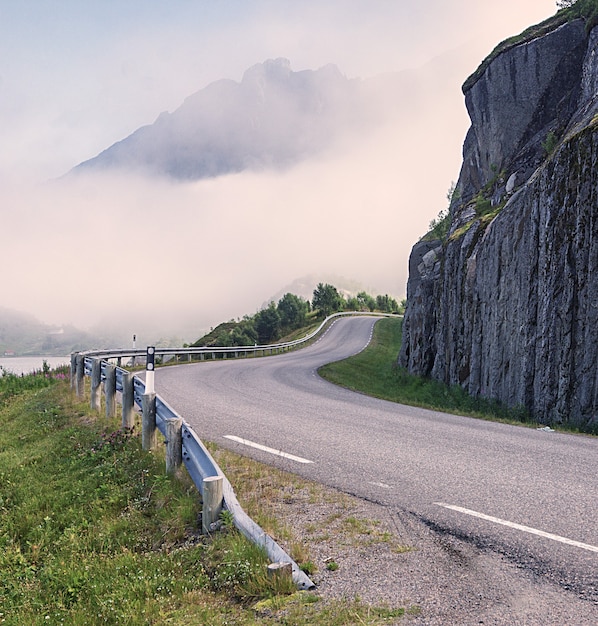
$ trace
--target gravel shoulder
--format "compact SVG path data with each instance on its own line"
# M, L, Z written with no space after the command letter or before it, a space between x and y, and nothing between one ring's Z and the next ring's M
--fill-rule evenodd
M316 585L316 592L322 599L357 598L370 605L406 608L406 616L396 623L432 626L483 624L487 625L530 626L568 625L581 626L598 624L598 606L491 551L485 551L457 537L442 534L409 512L367 501L272 468L267 468L246 458L241 474L235 475L235 454L222 450L213 452L233 485L244 508L298 562L310 561L316 570L309 575ZM276 520L270 528L258 518L267 509L267 518ZM259 505L262 512L252 510Z

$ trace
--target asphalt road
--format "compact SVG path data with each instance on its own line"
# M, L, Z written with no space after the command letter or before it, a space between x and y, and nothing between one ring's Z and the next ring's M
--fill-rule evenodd
M199 363L160 369L156 372L156 391L174 407L203 439L396 510L411 513L438 533L457 536L482 550L490 551L595 605L598 601L598 439L494 423L419 409L375 399L334 386L317 376L318 366L359 352L368 342L376 319L368 318L339 318L323 338L309 348L272 357ZM265 446L270 452L252 446Z

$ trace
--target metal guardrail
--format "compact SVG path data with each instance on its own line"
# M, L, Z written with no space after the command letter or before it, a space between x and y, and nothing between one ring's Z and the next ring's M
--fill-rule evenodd
M234 524L245 537L264 548L272 563L281 562L291 563L293 580L300 589L313 589L315 585L286 552L246 514L240 505L228 480L214 459L188 423L181 418L182 461L200 494L204 497L204 479L212 477L221 477L223 490L223 506L232 513ZM155 412L156 428L166 438L166 420L180 417L174 409L158 395L155 395ZM146 389L145 382L135 375L132 379L134 404L143 410L143 399ZM87 354L81 359L82 375L91 376L94 360L101 358ZM120 367L110 366L116 372L116 391L124 392L123 378L128 371ZM101 380L106 382L106 374L109 364L103 359L101 365ZM71 358L71 368L76 360L76 353Z
M319 335L330 322L340 317L353 316L397 317L397 314L365 312L341 312L329 316L313 331L304 337L293 341L273 344L246 346L220 347L201 346L197 347L192 346L184 347L168 348L155 347L155 354L159 356L170 356L175 357L183 355L200 356L222 355L223 358L236 358L250 354L257 355L261 352L263 355L283 352L302 347ZM79 353L85 356L99 357L105 360L120 360L124 358L144 359L146 355L146 349L117 349L90 350Z
M190 426L182 417L182 460L196 487L203 497L204 479L215 475L223 478L224 507L232 513L234 524L243 535L264 549L272 562L291 562L293 579L299 588L310 589L315 586L309 578L275 541L266 533L246 514L240 505L230 483L207 449ZM359 315L359 313L338 313L326 318L317 329L303 338L290 342L267 345L225 348L219 347L155 348L155 355L178 355L217 354L238 356L261 352L265 354L294 349L306 344L320 334L331 320L348 315ZM74 384L77 357L81 358L82 375L91 376L94 359L101 359L101 381L105 380L109 360L127 358L146 358L146 350L114 349L116 350L94 350L71 354L71 383ZM156 394L156 427L165 437L165 420L180 417L160 396ZM139 377L133 376L133 392L134 404L141 409L145 392L145 384ZM116 391L123 393L123 377L128 371L116 366ZM378 317L391 314L362 313L361 315L374 315Z

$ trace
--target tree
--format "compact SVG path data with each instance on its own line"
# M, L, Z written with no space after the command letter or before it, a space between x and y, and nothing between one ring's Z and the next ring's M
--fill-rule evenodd
M324 318L335 312L343 310L344 300L335 287L329 284L325 284L319 283L313 293L312 305L313 309L319 312Z
M360 310L365 310L374 311L376 307L376 300L371 296L364 291L362 291L357 294L357 298L360 302L361 305Z
M363 311L362 304L357 297L349 297L346 302L346 310L351 311Z
M385 296L379 295L376 298L376 304L379 311L390 313L395 313L399 311L399 306L396 300L386 294Z
M280 336L281 320L280 315L273 301L271 302L267 308L263 309L256 314L254 323L259 343L264 344L274 341Z
M254 324L253 320L248 319L240 322L233 329L231 333L231 340L232 346L249 346L254 345L257 341L258 336Z
M303 298L287 292L279 301L277 307L281 322L281 326L291 330L305 325L306 317L308 310L308 304Z

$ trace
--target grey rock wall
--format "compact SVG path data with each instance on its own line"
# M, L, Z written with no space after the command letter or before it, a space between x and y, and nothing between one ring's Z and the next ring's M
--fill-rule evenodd
M447 242L418 242L412 252L402 350L398 361L412 372L464 387L470 394L496 399L512 407L524 406L542 423L566 422L585 428L598 428L598 116L598 30L586 35L585 24L579 19L545 36L513 48L497 57L465 96L472 123L465 142L463 167L457 187L461 195L451 206L452 224ZM550 155L542 145L551 131L558 140ZM474 195L490 200L480 213ZM422 262L429 251L434 249L434 264Z
M465 146L463 167L459 181L462 197L469 199L505 167L512 172L521 169L518 175L520 180L526 180L540 163L543 157L541 144L549 131L561 132L575 109L580 87L580 77L587 41L584 22L580 19L563 25L547 35L522 44L498 56L488 67L481 78L465 93L465 102L472 124Z

